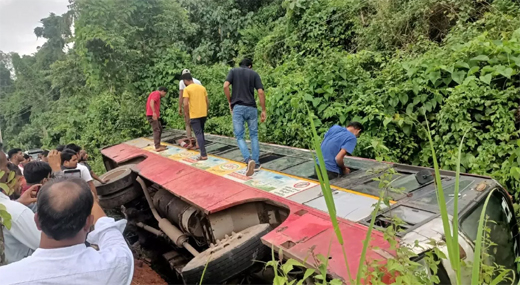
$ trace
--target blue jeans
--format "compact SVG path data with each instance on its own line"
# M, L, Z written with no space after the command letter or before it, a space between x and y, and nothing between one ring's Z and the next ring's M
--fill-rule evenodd
M258 126L258 113L257 108L246 106L239 105L235 105L233 109L233 114L232 116L234 133L237 140L238 145L245 161L247 161L252 158L257 165L260 165L259 158L259 153ZM245 130L244 122L247 122L248 127L250 136L252 152L252 157L251 156L248 147L244 138Z

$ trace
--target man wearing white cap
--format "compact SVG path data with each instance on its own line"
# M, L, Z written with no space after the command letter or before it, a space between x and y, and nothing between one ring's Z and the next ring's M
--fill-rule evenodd
M181 79L179 83L179 105L178 109L179 115L183 116L185 121L186 134L189 142L189 148L193 146L192 143L192 137L190 125L190 120L189 116L186 116L183 110L183 92L186 87L183 80ZM182 70L182 75L187 74L191 74L190 70L186 69ZM194 78L193 79L193 83L200 85L202 85L200 81L198 79Z

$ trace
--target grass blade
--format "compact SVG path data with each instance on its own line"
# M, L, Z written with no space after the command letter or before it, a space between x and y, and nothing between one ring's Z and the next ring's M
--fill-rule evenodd
M461 284L461 274L460 251L458 239L458 202L459 198L460 178L460 165L463 145L465 137L469 130L468 128L464 134L461 141L458 149L458 153L456 171L455 177L454 200L453 219L452 224L453 230L452 241L453 239L454 260L453 260L455 264L452 264L453 268L456 272L457 284Z
M342 234L339 228L339 225L336 214L336 209L331 190L330 183L327 173L326 168L320 166L325 166L323 155L321 149L321 140L317 133L314 122L314 116L311 112L307 105L305 105L307 109L309 122L310 122L312 134L313 136L312 140L313 144L312 145L316 153L315 161L315 167L316 173L318 177L322 191L323 196L325 200L330 219L332 223L337 239L342 248L345 264L348 274L350 280L352 281L352 278L347 256L344 246L344 242ZM316 159L317 157L318 163L316 163Z
M479 280L481 261L481 255L483 239L483 235L485 215L488 203L495 189L493 189L488 195L486 199L480 216L477 233L477 238L475 242L475 249L473 263L471 285L479 285Z
M356 284L361 284L361 279L363 271L362 269L361 271L362 266L365 262L367 249L371 239L371 234L373 230L376 218L380 208L381 202L383 198L384 192L381 192L380 196L373 211L372 211L370 224L367 232L366 237L363 243L363 247L360 259L359 264L356 281Z
M444 192L442 185L440 171L432 139L428 122L426 119L427 133L430 144L435 172L435 182L437 190L437 194L438 202L441 214L446 243L448 250L448 256L452 267L456 268L457 261L454 260L460 258L457 256L455 256L455 252L454 247L458 248L458 244L454 245L453 240L453 236L451 230L446 203ZM460 279L460 270L457 273L457 283Z

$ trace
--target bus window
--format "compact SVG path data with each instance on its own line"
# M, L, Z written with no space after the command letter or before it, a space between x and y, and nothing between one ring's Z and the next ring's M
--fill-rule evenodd
M488 203L486 210L486 214L488 221L485 225L490 231L488 239L496 245L489 246L487 252L490 256L483 261L489 265L497 264L503 266L507 269L515 271L515 263L517 247L512 225L511 225L513 212L510 209L506 199L500 192L494 191ZM477 206L470 210L470 214L463 218L461 225L462 231L468 236L470 240L474 242L477 238L478 225L481 213L486 199L482 199ZM509 277L513 276L511 273Z

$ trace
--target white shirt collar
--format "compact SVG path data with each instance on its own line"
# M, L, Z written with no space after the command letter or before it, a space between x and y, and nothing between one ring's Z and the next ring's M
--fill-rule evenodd
M0 199L6 200L10 200L10 199L7 195L2 192L0 192Z
M69 256L76 255L82 252L87 248L85 244L78 244L72 246L60 248L50 249L46 249L40 248L36 249L32 255L34 257L42 257L46 259L49 258L57 258Z

